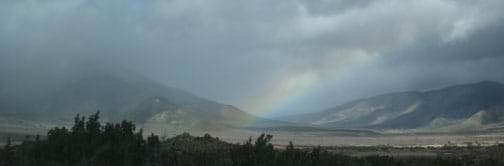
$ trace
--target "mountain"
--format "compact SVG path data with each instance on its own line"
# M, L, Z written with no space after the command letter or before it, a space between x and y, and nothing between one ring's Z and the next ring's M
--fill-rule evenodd
M17 72L8 76L0 76L0 100L0 133L20 134L25 133L31 134L36 133L43 134L50 128L57 126L70 126L73 122L73 118L78 114L86 116L93 114L99 109L102 121L116 122L129 119L149 133L153 132L162 135L188 132L199 134L210 132L219 133L225 136L241 138L245 133L272 132L316 132L349 135L376 134L368 131L342 130L329 129L318 126L273 120L257 117L230 105L220 103L200 97L185 91L163 85L130 71L105 68L83 70L74 70L70 72L63 72L56 70L49 72L39 71Z
M363 99L352 101L317 113L286 117L283 119L289 121L307 123L335 128L368 129L382 130L391 129L396 129L426 131L465 131L495 128L500 127L504 122L504 85L496 82L486 81L476 83L452 86L440 89L420 92L416 91L385 94Z
M107 121L119 121L124 119L131 120L142 126L149 127L174 128L186 130L202 130L206 131L244 128L248 125L259 125L250 122L261 122L259 126L289 124L256 117L230 105L223 104L203 98L182 90L165 86L150 80L140 75L127 71L100 70L80 71L71 75L61 76L48 75L44 76L25 75L20 74L0 82L0 122L2 130L10 130L30 128L45 128L55 125L71 123L75 115L90 115L99 110L103 119ZM48 76L52 80L47 80Z

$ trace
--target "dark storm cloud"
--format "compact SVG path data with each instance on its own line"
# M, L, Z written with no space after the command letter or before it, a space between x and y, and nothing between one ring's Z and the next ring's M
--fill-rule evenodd
M504 81L501 75L494 71L503 69L503 2L498 0L482 1L427 0L423 1L315 0L277 1L259 0L255 1L159 0L150 1L120 0L101 1L95 0L53 0L45 1L23 0L0 1L0 68L1 80L9 79L8 73L56 73L62 77L84 68L107 66L125 68L139 72L168 85L188 90L199 95L238 106L252 112L250 105L260 103L260 98L268 98L268 94L276 88L283 88L284 96L301 95L300 100L281 110L270 110L279 114L315 111L355 98L393 91L434 88L452 84L487 80ZM298 89L306 90L301 94Z
M428 39L424 41L417 42L414 47L408 47L396 50L389 54L394 54L395 56L388 59L398 63L407 61L411 63L448 63L458 61L477 61L481 59L494 58L499 58L499 56L504 56L504 19L500 19L497 23L488 26L483 29L479 30L470 36L459 41L446 43L439 42L434 39Z

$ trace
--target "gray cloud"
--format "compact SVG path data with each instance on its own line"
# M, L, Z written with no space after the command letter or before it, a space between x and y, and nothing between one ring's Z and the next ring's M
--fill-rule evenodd
M502 70L503 66L503 2L498 0L480 1L462 1L440 0L411 1L325 0L270 1L264 0L253 1L197 0L193 1L175 0L134 1L60 0L40 1L24 0L0 1L0 74L20 72L35 73L60 71L59 75L65 75L76 68L92 68L98 66L117 66L137 71L168 85L188 90L202 96L238 106L253 113L274 112L266 115L276 115L315 111L360 97L395 91L436 88L452 84L487 80L504 81L503 77L497 71ZM262 99L271 99L273 94L288 106L280 108L252 107L252 105L268 105ZM259 108L276 110L254 110ZM292 101L291 96L298 96Z

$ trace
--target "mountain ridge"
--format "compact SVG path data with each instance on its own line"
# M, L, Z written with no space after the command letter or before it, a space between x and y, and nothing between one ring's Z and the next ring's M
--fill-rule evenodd
M447 125L454 125L461 123L482 110L486 114L497 114L499 120L502 115L504 103L504 85L500 83L491 81L483 81L475 83L454 85L448 87L424 91L409 91L383 94L352 101L330 108L318 113L306 114L290 117L286 117L282 119L288 121L306 123L323 126L337 128L370 129L378 130L391 129L418 130L418 129L434 131L448 126L439 126L441 121L445 121ZM484 118L482 123L497 123L497 120L490 120ZM464 129L471 130L481 128L486 124L480 126L470 127ZM435 128L428 128L433 126L438 126Z
M115 71L99 69L77 72L73 75L49 81L57 84L57 88L53 88L54 84L48 84L47 89L41 94L31 95L26 89L45 89L45 85L36 86L36 83L25 83L18 80L25 80L22 75L12 79L2 85L9 84L13 86L4 87L0 87L0 95L3 100L0 104L0 117L7 119L17 119L48 123L58 120L62 120L71 121L75 115L79 114L84 115L88 115L100 110L104 120L111 121L119 121L125 119L131 120L137 123L146 123L155 116L163 112L176 112L181 110L192 113L190 118L194 119L211 117L218 122L226 118L231 119L235 118L240 119L253 119L257 118L235 107L223 104L203 98L182 90L162 85L144 77L127 71ZM238 117L223 116L219 116L222 110L233 113L232 115ZM18 97L14 97L18 91L27 91ZM17 81L21 84L16 85Z
M42 132L51 127L71 124L75 115L90 115L100 110L101 120L113 122L124 120L130 120L150 132L164 132L168 130L174 133L187 132L233 131L240 130L257 132L266 131L287 131L294 130L299 131L316 129L322 131L341 132L334 130L324 129L310 125L299 124L257 117L234 106L213 101L180 89L163 85L133 72L118 70L99 69L77 72L63 76L50 76L55 78L37 86L36 79L26 83L18 80L28 81L31 75L26 76L20 75L0 84L11 86L0 87L0 115L0 131L16 132L21 131L33 131ZM17 94L18 91L23 91L22 95ZM345 133L353 133L350 131L340 131ZM20 97L11 97L15 95Z

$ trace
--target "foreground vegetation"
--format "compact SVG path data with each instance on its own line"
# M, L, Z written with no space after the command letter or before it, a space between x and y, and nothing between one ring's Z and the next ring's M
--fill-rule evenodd
M99 119L99 112L87 118L77 116L73 127L69 129L65 128L55 128L49 131L46 139L35 138L24 142L18 145L12 145L9 141L0 151L0 166L143 166L197 166L201 165L238 166L265 166L272 165L307 166L311 165L364 166L460 166L464 165L499 166L504 165L504 146L496 146L487 148L483 151L466 156L446 157L409 157L395 158L387 156L374 156L352 157L331 152L319 147L308 149L298 149L291 143L284 150L275 149L270 142L273 136L263 134L253 141L251 138L242 144L230 144L208 135L200 137L193 137L186 133L167 139L161 139L153 134L144 139L142 130L137 130L133 123L126 121L119 123L112 123L100 124Z

